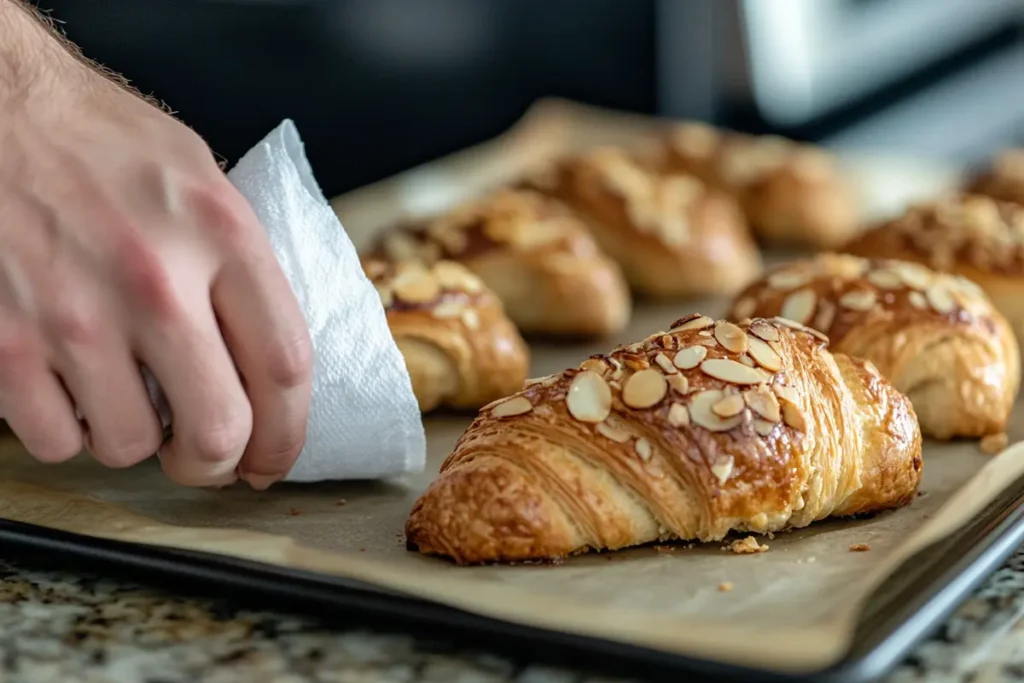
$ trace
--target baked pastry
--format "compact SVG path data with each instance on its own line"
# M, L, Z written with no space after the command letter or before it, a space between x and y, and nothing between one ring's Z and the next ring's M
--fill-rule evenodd
M879 224L863 234L846 247L845 251L865 257L886 258L922 263L936 270L955 273L979 285L988 295L997 309L1008 319L1020 343L1024 338L1024 292L1021 285L1024 274L1024 206L975 195L962 195L942 198L936 201L911 207L901 216Z
M746 289L733 303L730 319L781 316L812 327L829 336L831 350L872 361L883 375L912 402L923 433L937 438L980 437L1005 431L1020 383L1019 349L1009 324L977 286L961 277L938 273L918 264L885 260L870 260L848 255L823 254L774 268L764 278Z
M524 333L564 336L602 336L617 333L628 323L632 306L628 288L617 264L600 251L585 226L564 207L538 193L504 190L466 203L445 214L418 223L401 226L384 234L371 251L372 256L398 262L412 260L432 263L442 258L458 261L475 273L501 300L508 315Z
M734 201L726 195L708 188L700 181L688 175L662 173L641 163L623 150L605 147L540 168L522 180L523 184L563 201L586 221L601 248L621 265L627 280L636 293L656 297L671 297L731 294L759 275L762 266L759 252Z
M732 530L762 533L803 526L828 517L869 513L905 505L914 497L922 472L921 435L910 403L869 362L829 352L821 334L778 318L737 325L694 314L673 324L672 329L545 379L483 409L442 466L440 475L416 503L405 528L409 548L467 563L561 558L572 554L676 539L721 540Z
M799 245L820 249L839 248L857 233L860 217L856 196L841 174L833 157L820 147L797 143L775 136L754 136L718 130L704 124L689 122L673 126L666 137L663 161L669 169L692 174L709 184L728 191L737 198L756 236L765 242Z
M459 264L440 260L429 268L419 263L390 264L369 259L363 262L364 270L377 289L385 307L389 328L404 358L421 411L428 412L440 406L464 409L474 409L521 388L528 372L529 354L527 346L510 320L505 316L500 302L480 280Z
M1006 201L1024 205L1024 147L1005 151L994 159L991 168L972 179L967 188L968 192L988 196L998 200Z

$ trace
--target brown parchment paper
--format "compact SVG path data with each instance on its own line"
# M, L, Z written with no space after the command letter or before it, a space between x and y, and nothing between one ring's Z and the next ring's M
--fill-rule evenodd
M758 555L732 555L716 544L670 550L649 547L572 559L561 565L463 568L405 551L402 529L410 508L470 420L468 416L427 417L428 461L426 472L387 482L283 485L259 494L239 486L219 491L182 489L166 482L153 461L128 470L106 471L84 457L58 467L37 464L10 438L0 441L0 517L103 538L212 552L359 580L384 590L413 595L504 620L738 664L793 672L819 669L837 661L847 649L862 602L901 562L960 527L1024 472L1024 444L994 457L982 454L975 443L926 443L923 494L905 509L863 520L826 522L764 540L771 550ZM651 130L651 120L600 112L561 102L543 103L505 137L338 199L334 205L357 242L400 214L436 210L468 192L514 174L514 167L574 145L606 140L631 141ZM883 213L909 199L936 193L956 180L957 172L932 165L879 159L847 160L875 214ZM618 338L574 346L533 343L533 374L544 374L575 365L590 354L665 328L675 318L694 310L721 316L724 300L639 305L630 328ZM1017 407L1010 441L1024 439L1024 407ZM850 544L870 544L869 552L849 552ZM725 581L733 590L719 591Z

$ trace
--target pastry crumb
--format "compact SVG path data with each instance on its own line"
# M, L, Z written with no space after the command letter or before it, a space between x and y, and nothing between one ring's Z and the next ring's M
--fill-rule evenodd
M718 591L723 592L730 592L733 588L733 584L727 581L723 581L718 586Z
M766 552L770 547L766 544L759 544L757 540L754 536L747 536L747 537L733 541L728 548L733 554L748 554Z
M302 511L296 508L291 508L288 513L291 516L298 516L302 514Z
M337 506L343 506L347 504L347 500L343 498L339 499L335 502L336 507Z
M865 552L871 550L871 546L866 543L857 543L849 545L848 550L851 552Z
M805 562L808 563L812 563L816 562L816 557L812 556L807 558L806 558Z
M663 553L671 553L676 551L678 547L669 545L655 545L654 548L656 552Z
M1005 432L1001 433L988 435L982 438L979 445L981 450L988 454L996 454L1006 449L1009 442L1008 435Z

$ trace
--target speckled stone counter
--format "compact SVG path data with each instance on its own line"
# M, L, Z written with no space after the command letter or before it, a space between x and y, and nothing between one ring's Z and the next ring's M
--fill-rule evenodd
M341 683L430 681L440 683L595 683L612 680L587 673L539 667L478 652L465 652L404 636L334 629L310 619L275 613L240 611L222 603L184 599L149 589L82 574L45 572L0 560L0 683L180 683L244 681L248 683ZM888 679L887 683L918 681L969 681L976 683L1024 680L1024 549L993 576L932 639L925 643Z

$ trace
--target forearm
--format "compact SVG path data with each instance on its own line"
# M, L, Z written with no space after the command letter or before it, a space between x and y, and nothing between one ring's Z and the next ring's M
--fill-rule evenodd
M64 42L27 6L20 0L0 0L0 101L6 105L13 100L24 98L47 87L54 77L72 68L80 67L78 61L68 50Z

